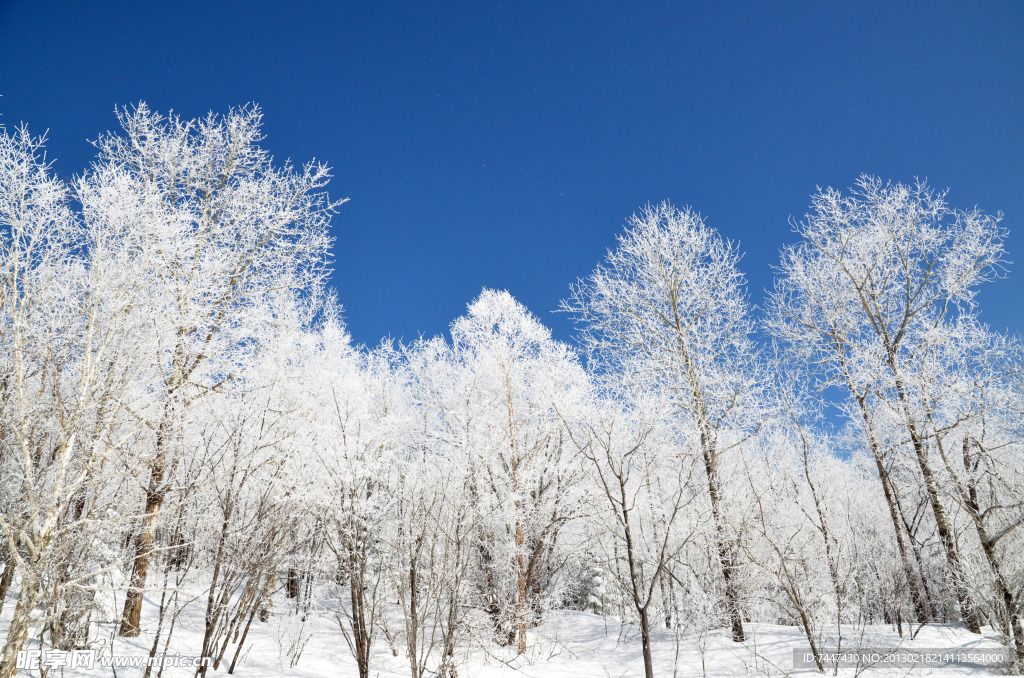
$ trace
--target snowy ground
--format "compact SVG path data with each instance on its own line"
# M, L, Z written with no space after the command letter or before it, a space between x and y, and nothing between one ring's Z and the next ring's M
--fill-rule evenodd
M518 658L506 648L480 645L465 648L459 678L629 678L643 676L640 640L634 628L586 612L561 611L549 613L546 623L533 631L529 653ZM724 630L702 635L678 633L663 628L657 629L653 652L657 676L814 675L814 670L793 670L793 651L807 649L807 642L796 627L750 624L748 642L733 644ZM290 668L280 638L295 638L299 618L281 615L267 623L254 623L234 675L244 678L276 678L280 676L337 677L357 676L356 665L335 622L323 616L311 617L302 634L309 639L297 666ZM914 639L901 639L890 627L844 628L844 647L956 649L998 648L994 634L974 636L958 626L937 626L921 628ZM178 619L168 654L192 657L202 644L202 612L196 605ZM997 670L962 667L909 670L892 669L840 670L842 676L899 676L995 674ZM370 675L382 678L406 677L410 673L403 656L395 657L384 641L378 642ZM153 636L134 639L115 638L112 651L116 655L148 655ZM115 675L113 670L96 667L92 670L52 671L47 675L88 676ZM168 667L162 675L167 678L195 675L193 668ZM5 637L13 602L9 599L0 620L0 638ZM116 668L116 678L142 676L143 668ZM147 600L143 620L156 619L155 602ZM227 675L226 665L215 671L211 669L208 675ZM39 670L21 674L40 676Z

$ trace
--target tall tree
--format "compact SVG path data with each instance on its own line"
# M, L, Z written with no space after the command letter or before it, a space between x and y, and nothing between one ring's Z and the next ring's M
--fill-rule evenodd
M0 538L4 543L7 578L18 568L21 574L18 599L8 631L0 671L5 678L15 673L15 657L27 637L31 615L38 604L44 611L44 619L60 642L63 627L54 614L59 599L76 590L71 571L90 560L89 549L111 523L103 495L105 463L132 433L118 427L126 409L142 406L131 386L140 374L140 360L150 324L132 310L144 288L121 270L89 265L82 254L103 251L111 243L88 238L70 207L68 186L51 174L41 152L43 141L22 129L12 136L0 130L0 471L3 475L4 498L0 505ZM88 572L75 571L75 578L88 579Z
M959 319L941 333L935 333L921 348L926 358L911 380L911 390L920 394L920 402L932 452L938 454L937 476L942 479L944 489L971 522L987 567L991 589L981 586L986 574L983 568L976 573L975 596L992 611L993 626L1000 629L1013 653L1011 668L1024 669L1024 629L1022 603L1024 590L1012 583L1019 568L1011 554L1020 548L1020 530L1024 523L1024 479L1020 465L1013 461L1021 441L1018 404L1021 397L1017 381L1023 367L1020 341L995 335L969 317Z
M139 634L142 597L159 514L173 469L183 423L192 401L233 377L245 362L243 356L258 346L260 334L274 323L271 291L307 292L321 284L326 274L329 218L336 206L321 190L329 178L328 168L321 164L275 166L269 154L260 147L261 112L253 106L195 120L161 116L144 105L117 113L124 133L102 135L97 142L98 160L77 186L88 229L120 235L121 249L104 261L93 261L93 265L129 265L149 290L148 309L163 331L155 346L154 387L162 396L150 413L142 413L156 434L151 453L139 460L149 469L143 509L134 541L133 569L120 629L122 636Z
M739 253L734 245L721 239L696 212L664 203L647 207L631 218L616 247L586 280L579 282L562 306L579 324L582 340L592 358L610 369L643 375L650 387L658 389L672 402L686 425L697 433L712 516L714 549L718 558L728 618L736 643L744 639L738 572L738 555L728 523L721 471L721 457L740 444L757 428L760 415L758 383L754 375L757 353L749 335L752 331L743 277L738 268Z
M474 423L467 433L474 438L468 461L475 474L473 492L478 504L481 588L501 639L525 653L528 627L537 621L560 565L559 545L565 525L576 517L579 506L578 486L582 468L569 453L562 423L554 410L573 411L584 390L585 376L576 356L566 345L553 340L549 331L507 292L485 290L469 306L467 314L453 322L451 352L456 369L462 373L462 398L474 403Z
M913 388L914 375L919 373L928 353L921 348L957 318L972 315L977 287L1000 270L1005 232L999 225L1000 217L987 215L978 210L962 211L947 207L943 193L937 193L924 184L890 184L866 175L849 191L821 190L812 198L812 211L794 227L802 241L783 250L780 273L771 302L771 324L777 335L820 366L830 383L842 386L858 405L890 507L895 504L877 436L873 407L881 408L897 417L909 438L912 455L932 513L948 567L950 582L964 622L976 633L980 627L953 529L942 499L943 489L928 454L928 427L921 390ZM925 615L921 591L914 591L919 619ZM904 539L893 508L893 521L898 539ZM903 562L909 563L905 544L900 543ZM914 577L908 563L906 572L913 586Z
M608 375L601 393L596 389L590 396L590 408L568 426L573 444L589 463L590 479L597 486L593 492L595 509L589 522L596 535L595 543L612 545L605 554L616 583L630 603L639 621L645 677L654 678L652 646L655 594L658 584L678 574L670 572L672 562L680 557L696 532L694 478L699 473L697 456L680 451L680 437L673 427L663 399L647 393L622 375ZM619 558L625 561L625 568L617 567ZM665 610L666 618L671 619L671 610ZM683 445L692 441L683 436Z

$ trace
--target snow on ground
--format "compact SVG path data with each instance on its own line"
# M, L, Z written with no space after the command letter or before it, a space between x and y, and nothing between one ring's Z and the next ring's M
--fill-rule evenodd
M531 647L525 656L516 657L513 650L492 644L475 644L462 650L459 678L629 678L644 676L640 639L636 628L585 612L551 611L543 625L531 631ZM656 677L760 675L764 676L815 675L814 670L793 670L793 651L808 648L802 632L796 627L749 623L747 643L732 643L725 629L704 634L676 632L665 628L656 628L653 649ZM274 615L268 623L254 622L234 674L242 678L275 678L293 676L333 678L357 675L356 664L336 623L325 615L312 615L304 626L296 615ZM998 648L998 640L990 630L982 636L973 635L958 625L931 625L919 630L914 639L901 639L891 627L843 628L843 647L957 649ZM202 605L194 603L178 618L168 655L192 657L202 644L203 626ZM841 670L840 676L993 675L998 670L973 667L946 667L910 671L897 669ZM370 675L379 678L404 678L410 675L404 656L394 656L384 640L377 643ZM151 631L135 639L114 638L112 654L147 656L152 642ZM308 640L297 666L291 667L281 644L301 635ZM48 676L114 676L114 670L97 668L50 672ZM194 668L167 667L162 678L175 678L194 675ZM5 637L14 601L9 599L0 618L0 638ZM152 622L157 618L156 601L147 598L143 621ZM143 668L116 668L116 678L142 676ZM210 669L209 676L227 675L226 664L217 671ZM104 626L110 640L113 626ZM20 675L40 675L39 671L24 672Z

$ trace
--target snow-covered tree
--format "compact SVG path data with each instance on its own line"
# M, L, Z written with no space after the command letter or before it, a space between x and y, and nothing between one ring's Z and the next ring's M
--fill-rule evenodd
M122 424L125 413L146 403L132 387L142 370L142 355L152 334L146 317L130 312L148 290L123 270L92 265L84 256L105 251L109 243L89 237L71 206L67 185L52 175L41 154L42 140L21 129L13 136L0 132L0 373L0 468L4 490L0 516L6 579L20 571L19 597L7 635L0 676L13 676L15 656L27 637L30 613L40 603L54 643L61 646L76 642L88 615L90 581L105 565L95 560L94 548L111 537L112 521L116 520L117 496L109 492L109 484L119 473L110 460L138 429ZM80 601L73 609L57 606L58 599L77 595Z
M607 369L638 376L672 402L683 427L693 431L698 441L697 452L701 457L712 517L713 541L720 571L724 601L735 642L745 639L737 570L739 557L727 514L728 497L723 496L722 459L759 427L764 408L759 400L760 386L755 376L756 350L750 336L752 328L737 249L707 226L699 214L663 203L636 213L603 264L576 286L563 308L577 320L588 355Z
M947 335L960 318L972 316L977 287L1000 271L1005 233L999 226L999 219L976 210L962 211L947 207L943 193L936 193L924 184L889 184L865 175L851 191L822 190L813 197L812 212L794 226L802 241L785 249L771 306L772 327L777 335L824 372L826 382L842 387L856 405L890 506L894 528L919 621L928 618L926 597L915 576L881 437L879 417L888 415L898 420L910 442L912 454L945 555L951 585L964 623L978 632L978 618L935 465L928 455L929 426L922 408L922 393L913 387L914 375L920 373L927 356L925 346Z
M571 454L558 411L573 411L583 394L585 375L570 347L552 340L550 332L506 292L485 290L452 325L450 350L454 367L462 373L459 397L473 408L458 426L468 439L466 460L472 472L468 489L476 505L480 590L499 635L508 643L516 642L519 653L526 651L527 627L536 621L543 609L559 599L559 574L566 556L558 549L565 525L576 517L581 502L578 489L582 469Z
M142 104L117 113L123 132L102 135L96 143L98 160L76 186L86 225L95 238L120 244L114 252L93 255L93 267L126 266L146 289L147 297L142 309L158 324L159 336L149 350L154 357L151 388L159 395L153 407L138 413L156 433L153 445L139 460L149 471L143 490L144 508L135 536L132 582L124 607L121 635L136 635L139 631L141 605L156 525L181 446L183 422L194 400L221 387L243 370L273 319L270 291L311 292L324 281L328 245L327 222L336 205L321 191L330 174L323 164L310 163L300 169L274 165L269 154L259 146L261 114L258 108L248 107L195 120L161 116Z
M649 678L655 675L651 644L657 588L677 579L688 588L692 581L676 564L685 558L685 551L697 531L700 512L694 509L699 504L694 481L699 472L698 456L686 447L696 442L692 436L680 435L664 399L644 392L641 384L625 379L607 380L590 395L591 407L569 424L570 438L581 455L589 461L588 474L595 487L592 493L594 508L591 519L592 543L599 544L607 571L614 576L617 590L627 599L640 627L645 674ZM667 620L672 618L671 601L662 600ZM595 384L603 381L595 376Z

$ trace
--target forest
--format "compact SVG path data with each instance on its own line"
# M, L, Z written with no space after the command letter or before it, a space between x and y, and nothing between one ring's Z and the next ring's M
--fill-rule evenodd
M856 643L857 628L886 627L905 638L938 624L999 638L1009 672L1024 672L1024 354L1018 337L994 332L980 320L978 289L1009 272L1002 214L950 206L943 190L864 175L844 189L818 188L803 217L793 219L763 304L752 304L737 244L710 228L696 210L663 203L640 207L590 275L567 286L560 309L577 328L572 344L557 341L541 321L507 292L484 288L444 335L358 347L345 332L344 291L331 289L332 217L344 203L328 196L329 167L278 162L262 147L261 110L252 105L190 121L140 105L119 110L117 130L96 138L93 164L72 178L58 177L44 154L45 139L22 127L0 132L0 678L16 676L24 652L125 646L159 657L188 629L191 654L209 659L193 672L245 674L248 648L271 640L286 669L301 675L313 631L328 633L361 678L377 675L388 656L414 678L462 676L472 648L493 648L510 662L529 654L545 621L569 609L626 626L637 640L633 675L667 675L652 650L657 634L721 634L724 643L750 644L764 625L789 626L812 651Z

